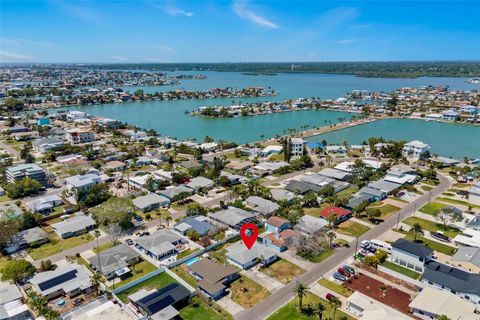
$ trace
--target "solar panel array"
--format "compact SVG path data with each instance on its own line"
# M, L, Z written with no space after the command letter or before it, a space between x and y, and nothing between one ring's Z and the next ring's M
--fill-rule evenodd
M66 273L53 278L41 283L38 284L39 288L43 291L47 290L53 287L58 285L76 278L77 270L73 270Z
M141 299L137 302L150 316L162 310L167 307L176 303L184 299L190 295L187 289L177 283L174 282Z

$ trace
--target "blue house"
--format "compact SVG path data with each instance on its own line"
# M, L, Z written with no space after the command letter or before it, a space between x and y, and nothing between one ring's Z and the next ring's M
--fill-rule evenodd
M291 225L289 221L280 217L276 216L271 216L265 223L266 233L271 233L269 232L278 233L286 229L290 229Z

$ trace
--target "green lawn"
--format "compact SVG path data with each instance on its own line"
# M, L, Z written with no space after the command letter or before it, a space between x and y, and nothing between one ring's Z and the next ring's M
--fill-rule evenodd
M424 181L422 182L431 186L436 186L440 183L439 182L438 180L430 180L432 179Z
M171 270L178 275L178 276L184 280L193 287L196 288L197 286L197 281L195 277L193 276L188 272L180 265L176 267Z
M290 282L296 277L306 271L292 263L284 259L280 259L275 262L266 268L260 270L269 276L276 279L285 284Z
M451 238L452 238L461 233L459 229L448 226L446 227L441 223L439 223L432 221L416 217L408 217L402 221L407 224L412 226L416 223L420 224L423 230L425 230L431 232L436 232L440 231L445 235Z
M96 246L91 250L96 253L101 252L105 250L113 247L118 244L119 244L118 240L115 244L114 242L109 242L102 245L99 245L98 248Z
M333 291L334 292L343 296L348 297L353 294L353 291L338 284L334 282L327 279L322 278L317 282L322 286Z
M389 261L384 261L381 265L393 271L397 272L413 279L419 279L421 275L420 273L414 271L401 266L396 264Z
M323 205L322 203L319 207L309 208L304 208L303 210L304 214L306 214L315 217L319 217L320 212L324 210L327 207L331 205L332 204L325 203Z
M381 213L379 219L384 220L389 217L395 213L400 210L400 208L396 206L390 204L386 204L382 206L368 206L371 208L379 209Z
M181 319L188 320L201 320L208 319L213 320L232 319L231 315L223 311L222 316L210 307L204 302L197 298L193 298L195 299L190 304L183 308L179 311Z
M35 260L42 259L58 253L92 241L94 240L93 236L88 233L82 235L65 239L59 239L56 235L52 235L50 242L44 244L37 248L32 248L28 249L29 255Z
M354 237L358 237L370 230L370 228L360 223L353 221L348 220L340 224L336 230L339 233Z
M447 198L441 197L437 198L437 199L442 201L454 204L462 205L467 207L470 206L473 208L480 208L480 205L476 205L465 201L454 199Z
M2 195L4 196L0 196L0 203L12 200L6 195Z
M355 187L349 187L341 191L336 194L339 197L350 196L358 191L359 189Z
M90 265L88 261L83 258L84 257L78 256L80 257L76 257L76 261L78 264L82 264L83 265L91 271L94 272Z
M181 252L177 255L177 260L178 260L190 255L191 254L199 250L198 248L193 248L195 249L187 249Z
M426 214L433 215L437 212L441 210L442 208L446 207L446 205L441 203L435 202L432 202L428 203L418 210L421 212Z
M334 252L334 250L333 249L329 249L316 256L312 257L301 257L311 262L318 263L319 263L331 256Z
M145 260L140 260L142 261L138 262L129 268L132 270L132 276L122 281L117 283L115 281L115 288L118 288L126 284L146 275L157 269L157 267L149 262ZM111 289L114 287L112 286L109 288Z
M285 160L285 155L282 153L278 154L275 154L271 155L268 159L268 161L272 162L283 161Z
M433 190L433 187L428 185L421 185L421 189L425 191L429 191Z
M417 243L419 243L424 245L434 250L451 256L455 253L456 249L456 248L431 240L425 238L420 236L417 236ZM413 234L409 232L410 233L406 233L405 240L414 241L414 236Z
M453 184L453 187L456 188L468 188L472 186L470 184L462 183L456 183L458 184Z
M333 316L333 309L329 302L313 294L309 293L303 299L303 309L300 313L298 302L298 298L296 297L267 318L267 320L305 320L318 319L318 316L316 316L311 312L311 308L314 304L318 303L322 303L325 307L322 319L331 319ZM336 316L336 320L344 317L348 320L353 320L354 318L348 315L337 309Z
M230 286L231 297L233 301L245 308L250 308L270 295L270 292L259 284L252 280L244 276L240 276L240 278L233 282Z
M176 281L173 278L165 272L163 272L156 276L141 283L122 292L117 295L122 302L126 302L128 300L128 296L142 289L150 290L153 289L159 289Z

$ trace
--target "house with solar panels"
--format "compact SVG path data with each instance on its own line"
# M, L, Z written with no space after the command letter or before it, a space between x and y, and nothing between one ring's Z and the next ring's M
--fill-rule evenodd
M143 289L129 296L129 306L132 311L142 319L160 320L175 319L179 314L178 309L179 309L188 304L188 301L192 294L188 289L176 282L174 282L158 290L153 289L148 291Z
M33 290L44 297L49 300L62 296L74 297L83 293L88 293L93 290L89 275L86 270L82 265L72 264L63 267L59 267L55 270L38 273L30 279L29 283L31 284Z

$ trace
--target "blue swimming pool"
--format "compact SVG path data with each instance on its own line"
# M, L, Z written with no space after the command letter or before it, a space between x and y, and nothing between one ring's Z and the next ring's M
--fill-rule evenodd
M196 257L191 259L190 259L187 261L185 263L186 266L189 266L200 260L200 258Z

